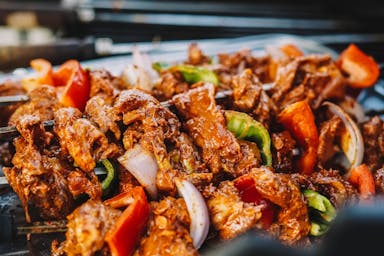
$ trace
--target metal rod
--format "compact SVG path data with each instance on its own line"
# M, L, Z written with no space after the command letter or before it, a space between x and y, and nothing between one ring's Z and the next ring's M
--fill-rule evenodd
M96 167L94 170L95 174L98 176L107 174L106 170L101 167ZM7 178L4 176L0 176L0 188L4 187L9 185Z
M16 227L16 235L35 234L43 234L52 233L65 232L67 229L67 221L65 220L60 220L58 221L48 221L34 222L30 224L24 226L20 226Z
M6 106L21 102L25 102L29 100L29 97L26 95L14 95L10 96L0 96L0 107L5 106Z

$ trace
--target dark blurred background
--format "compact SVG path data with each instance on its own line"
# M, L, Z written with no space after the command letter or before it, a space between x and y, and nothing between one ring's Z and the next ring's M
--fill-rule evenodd
M44 1L0 0L0 71L28 65L29 60L37 56L44 57L57 64L68 58L89 59L116 53L112 48L120 43L219 38L228 38L265 33L286 33L311 37L337 50L344 49L349 42L356 42L367 52L380 61L384 60L381 47L384 41L384 1L374 1L370 0L360 1L321 0L257 0L253 1L237 0L215 1L176 1L132 0L128 1L116 0L76 0ZM120 48L119 54L124 53Z

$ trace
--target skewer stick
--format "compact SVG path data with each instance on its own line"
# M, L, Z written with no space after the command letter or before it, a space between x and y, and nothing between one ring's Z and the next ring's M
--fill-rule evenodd
M5 127L0 127L0 141L7 141L11 140L16 137L19 136L19 132L17 130L15 126L9 126ZM216 100L220 100L225 99L232 95L232 91L228 90L226 91L221 91L216 94L215 97ZM49 121L44 121L43 124L45 129L49 129L53 127L54 123L54 120L47 120ZM168 108L172 106L173 104L172 100L170 100L159 103L163 106ZM27 97L29 96L21 95ZM1 101L1 97L0 97L0 103Z

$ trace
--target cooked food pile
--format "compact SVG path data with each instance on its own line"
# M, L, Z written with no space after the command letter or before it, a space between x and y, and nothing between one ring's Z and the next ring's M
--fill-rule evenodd
M6 177L23 204L27 221L68 219L66 241L53 241L52 255L91 255L98 253L117 255L198 255L200 248L212 242L232 239L250 230L258 230L290 246L310 246L325 234L342 207L371 200L377 194L384 193L384 121L377 116L367 116L355 100L360 91L374 84L379 76L379 68L375 61L352 44L335 60L328 55L306 55L294 45L285 45L268 48L264 56L254 56L250 50L206 56L196 44L191 44L186 61L177 63L152 62L147 55L134 51L133 60L119 76L114 76L106 69L84 69L77 60L69 60L55 70L47 60L39 59L30 62L37 74L17 82L6 81L0 88L0 95L28 94L30 100L26 103L1 109L2 125L15 125L21 135L12 141L1 144L1 159ZM43 125L46 120L54 120L53 129Z

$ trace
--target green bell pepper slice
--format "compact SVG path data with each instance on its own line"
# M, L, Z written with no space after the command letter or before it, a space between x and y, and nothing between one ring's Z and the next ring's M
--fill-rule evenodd
M268 130L259 122L255 120L250 116L244 113L230 110L225 110L225 116L227 123L227 128L234 134L236 138L248 140L256 143L261 152L262 159L264 164L268 166L272 166L271 140Z
M180 72L186 82L193 84L193 83L202 82L213 83L211 84L217 85L219 84L219 80L216 74L212 71L206 68L188 65L178 65L171 68L173 69Z
M315 191L307 189L302 192L307 200L307 202L308 206L318 211L320 215L325 221L330 222L336 217L336 210L330 201L326 197Z
M319 236L323 235L328 231L329 227L329 223L325 223L311 222L310 233L310 235L315 236Z
M102 165L103 165L107 172L107 176L105 178L101 183L102 191L103 196L107 196L111 190L116 176L116 172L114 167L112 163L107 159L101 161Z
M303 194L306 199L310 212L311 226L310 231L310 235L315 236L320 236L324 234L328 231L330 224L335 218L337 213L336 210L332 204L329 199L317 192L309 189L303 190Z

